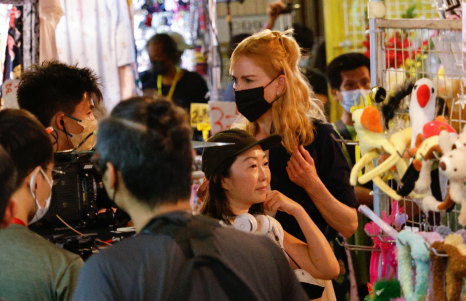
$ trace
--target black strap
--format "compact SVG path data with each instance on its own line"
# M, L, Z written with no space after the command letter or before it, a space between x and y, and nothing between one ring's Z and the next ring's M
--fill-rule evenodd
M194 269L203 266L209 266L214 273L222 288L230 300L259 300L251 289L224 263L213 241L213 230L221 225L217 221L204 216L194 216L187 214L182 215L169 215L161 217L155 218L143 229L142 233L156 235L160 234L169 236L177 242L187 259L182 272L179 276L176 287L172 287L168 300L189 300L191 293L191 282Z
M343 139L348 140L353 140L353 139L344 122L340 119L334 123L338 132Z

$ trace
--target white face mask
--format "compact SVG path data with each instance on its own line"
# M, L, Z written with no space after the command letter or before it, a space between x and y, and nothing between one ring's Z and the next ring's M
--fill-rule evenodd
M50 180L42 168L38 172L31 176L30 182L29 185L30 192L32 196L35 201L37 208L37 209L32 219L28 224L32 224L38 221L45 216L50 206L50 204L52 193L53 180ZM33 189L35 185L36 176L37 176L39 172L42 173L43 176L46 180L49 185L50 189L50 193L48 198L45 201L45 206L41 207Z
M359 89L355 90L343 91L341 92L342 98L341 105L345 111L350 113L351 111L351 107L355 105L359 105L360 103L364 103L364 99L366 95L370 92L370 90L362 89Z
M84 151L91 150L96 144L96 132L98 125L97 119L87 120L89 119L82 120L74 117L70 115L66 115L70 118L76 121L83 129L82 133L76 134L68 133L71 142L76 150L80 151Z

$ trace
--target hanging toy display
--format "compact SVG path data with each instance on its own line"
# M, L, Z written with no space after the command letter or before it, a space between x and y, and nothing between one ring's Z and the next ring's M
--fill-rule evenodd
M371 180L383 191L393 199L400 200L401 198L391 187L387 185L383 179L383 175L394 167L393 175L395 179L400 179L405 172L408 166L407 159L401 156L410 144L411 128L404 129L393 134L388 139L383 131L381 114L376 107L370 106L363 109L358 109L354 111L352 117L354 122L354 126L359 138L359 143L362 157L354 166L351 171L350 178L350 184L355 186L357 182L364 184ZM375 167L373 160L383 158ZM364 168L366 173L358 175Z
M462 226L466 225L466 201L465 194L466 192L464 183L466 182L466 169L464 163L466 159L466 125L460 135L458 135L458 139L452 144L450 149L444 146L442 149L444 151L443 155L440 159L439 168L441 173L445 174L449 181L449 194L451 199L456 203L461 205L461 209L458 217L458 221Z

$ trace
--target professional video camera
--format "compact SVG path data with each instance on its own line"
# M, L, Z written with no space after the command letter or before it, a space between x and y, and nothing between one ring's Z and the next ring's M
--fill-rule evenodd
M113 203L109 198L103 186L101 176L91 161L92 151L86 152L59 152L55 154L55 164L53 176L54 183L52 197L50 207L44 218L33 226L37 229L46 229L62 227L65 225L57 218L57 215L67 223L75 228L82 229L88 228L107 227L113 225L117 222Z

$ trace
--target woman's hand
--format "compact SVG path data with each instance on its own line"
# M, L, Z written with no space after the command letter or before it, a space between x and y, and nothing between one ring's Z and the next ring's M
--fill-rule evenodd
M318 177L313 158L311 156L307 150L306 150L301 144L298 149L295 151L293 153L287 164L286 170L291 181L297 185L305 189L314 187L315 184L320 182L320 178Z
M276 190L272 190L267 193L266 199L264 203L264 208L268 211L275 215L278 210L286 213L290 215L295 215L298 211L303 209L301 205L289 198L284 195L280 192Z

